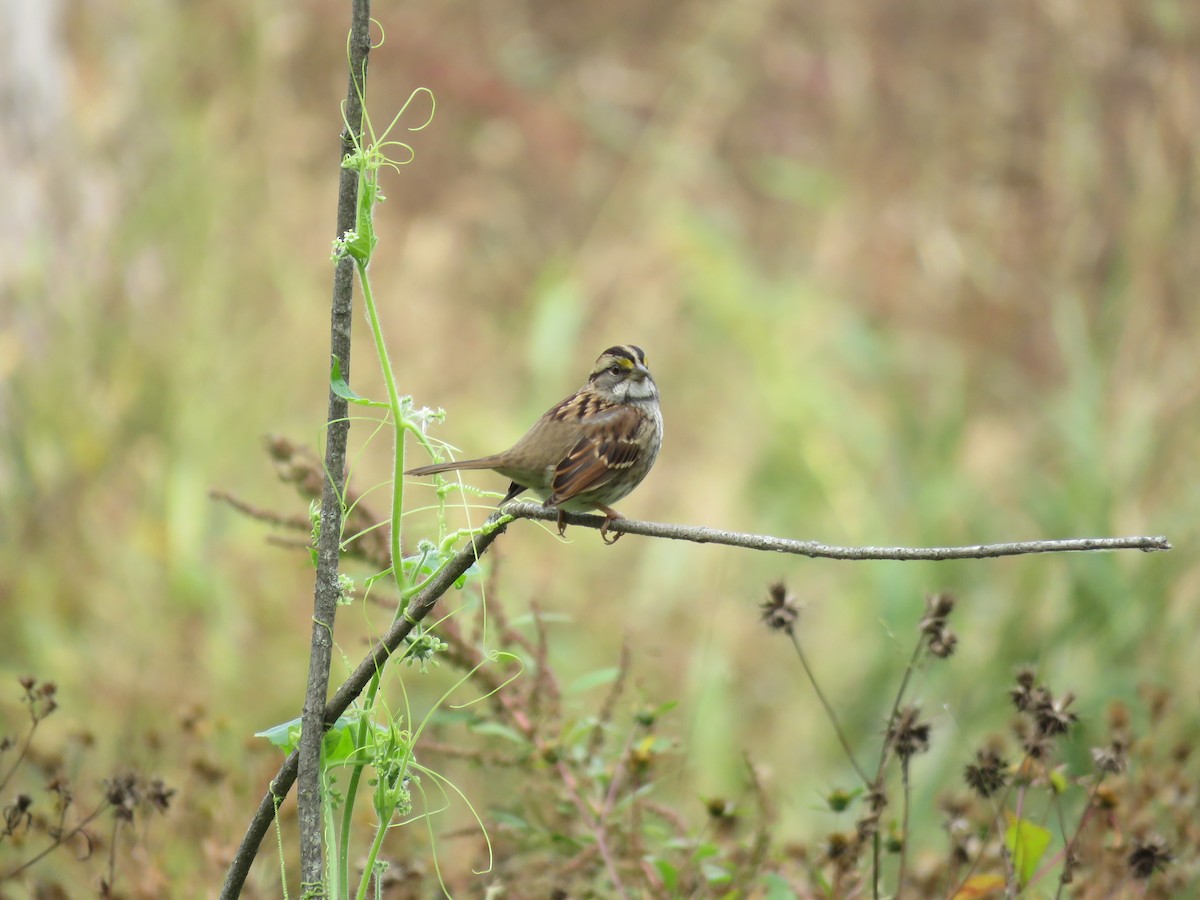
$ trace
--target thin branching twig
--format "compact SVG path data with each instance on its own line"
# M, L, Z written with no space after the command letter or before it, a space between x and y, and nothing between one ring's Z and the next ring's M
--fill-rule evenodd
M687 526L619 518L609 524L608 533L629 534L792 554L818 558L849 560L941 561L945 560L989 558L1042 553L1127 550L1134 549L1148 552L1171 550L1172 546L1165 536L1142 536L1029 541L947 547L845 547L807 541L721 530L702 526ZM558 511L530 501L516 501L506 505L502 512L514 518L556 521L559 515ZM566 524L598 529L607 520L599 515L563 513Z

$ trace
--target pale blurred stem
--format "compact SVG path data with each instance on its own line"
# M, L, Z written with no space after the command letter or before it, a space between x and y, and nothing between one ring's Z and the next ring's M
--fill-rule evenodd
M344 898L349 896L349 843L352 826L356 795L367 760L363 758L363 750L367 745L367 738L371 713L379 688L382 668L371 679L363 706L363 713L358 723L355 760L347 787L339 836L338 878L341 889L338 896Z
M903 676L887 720L888 724L874 781L871 785L874 793L879 794L883 793L885 771L895 738L895 722L910 680L926 644L926 635L922 633L919 637ZM873 896L879 897L879 879L881 868L881 838L877 827L874 834L873 845Z
M378 857L384 839L388 832L388 825L395 811L396 803L390 803L380 816L380 820L367 855L367 861L356 894L356 900L364 900L374 874L374 864ZM341 897L348 898L349 894L343 893Z
M1005 822L1001 811L997 811L994 822L994 826L996 830L996 835L999 845L1000 857L1005 869L1005 878L1006 884L1010 883L1014 874L1013 859L1008 850L1005 840ZM973 864L973 869L982 861L984 847L981 842L981 850Z
M403 498L404 438L405 425L394 372L383 335L381 324L367 272L368 261L357 262L360 283L362 287L364 302L380 368L385 382L394 440L392 484L391 532L390 541L393 574L399 590L404 591L401 540ZM365 177L374 178L375 172Z
M800 642L793 631L789 629L788 633L804 670L812 687L824 709L831 723L839 741L850 763L866 787L870 789L871 783L868 777L856 760L848 740L843 731L833 708L821 689L808 663Z
M911 791L909 757L904 757L901 762L903 801L901 833L902 845L896 886L895 897L900 898L903 892L906 875L909 845L909 822L911 802Z
M573 775L566 763L560 760L555 764L561 779L577 809L585 825L592 834L598 850L607 870L615 891L622 897L630 896L619 875L619 871L608 844L605 826L601 813L593 813L580 791Z
M367 717L365 713L357 728L355 760L347 788L342 811L342 819L338 836L337 878L339 886L338 897L345 898L349 896L349 845L355 805L355 800L365 763L360 757L365 746L367 725ZM370 710L378 685L378 676L372 680L367 696L366 709Z
M1003 840L1004 830L1004 824L1001 813L1006 807L1009 796L1015 791L1011 782L998 799L994 796L987 798L992 806L992 817L987 831L982 835L980 851L972 861L966 871L958 880L957 887L948 895L954 897L962 890L973 875L982 861L987 843L991 838L994 830L1000 841L1002 859L1006 868L1006 880L1010 862ZM1022 770L1024 762L1016 768Z
M0 791L6 789L9 782L26 756L31 745L34 735L41 719L33 718L30 728L23 742L17 755L9 769L0 781Z
M1058 884L1054 900L1060 899L1067 883L1065 879L1070 870L1070 856L1074 848L1096 807L1096 799L1100 787L1106 776L1102 773L1089 793L1088 801L1085 806L1074 834L1067 841L1065 825L1061 818L1061 805L1059 806L1060 824L1064 839L1064 848L1048 861L1030 881L1031 885L1044 876L1046 872L1061 860L1064 864L1063 872Z
M343 520L343 504L349 423L347 402L330 388L329 393L324 467L326 474L322 500L309 668L302 718L302 732L297 754L297 783L302 885L315 888L325 883L323 804L321 786L321 759L333 641L333 630L340 590L338 582ZM345 110L345 123L338 155L338 164L361 143L367 61L370 48L370 0L351 0L352 17L348 47L349 78ZM346 255L336 264L332 294L330 355L339 362L344 378L350 378L354 264ZM359 175L353 168L340 168L335 234L340 238L354 228L358 211ZM226 883L226 896L238 896L245 874L236 877L236 859Z
M121 819L114 815L112 823L112 829L109 841L109 850L107 864L107 872L106 877L107 883L111 886L114 880L115 863L118 847Z
M1000 856L1005 868L1006 888L1006 896L1015 896L1017 877L1015 865L1016 860L1010 852L1005 839L1006 826L1001 813L1007 806L1007 797L1013 791L1009 790L994 807L994 827L999 843ZM963 889L982 860L986 847L986 843L990 836L989 832L983 836L980 852L960 881L956 892ZM1015 791L1017 798L1016 803L1018 819L1023 805L1024 787L1020 787ZM1018 772L1023 770L1029 758L1027 755L1017 767Z
M1015 851L1010 851L1005 840L1006 831L1001 831L1002 842L1001 846L1008 866L1008 887L1012 896L1016 896L1019 888L1019 874L1017 866L1019 860ZM1024 803L1028 785L1022 784L1016 792L1015 814L1016 828L1019 829L1024 817ZM1020 847L1019 841L1014 840L1015 847Z
M909 683L925 646L925 635L921 634L907 665L887 720L888 728L884 742L881 749L881 755L874 784L877 788L882 786L884 773L894 741L895 731L893 727Z

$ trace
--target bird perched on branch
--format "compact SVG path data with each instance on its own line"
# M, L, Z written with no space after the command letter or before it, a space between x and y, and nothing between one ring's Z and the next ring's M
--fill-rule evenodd
M605 543L615 543L620 534L608 540L608 529L613 521L623 517L610 507L638 486L653 466L661 445L663 426L657 387L646 366L644 350L631 344L607 348L598 358L584 386L545 413L514 446L503 452L475 459L431 464L411 469L406 475L423 476L450 471L492 469L512 481L501 506L528 489L538 495L547 507L557 508L560 536L565 532L564 512L600 510L606 518L600 530Z

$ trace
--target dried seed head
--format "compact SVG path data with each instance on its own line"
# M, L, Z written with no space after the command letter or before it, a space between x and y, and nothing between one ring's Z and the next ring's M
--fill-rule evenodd
M915 755L929 750L930 724L919 720L920 710L918 706L912 705L901 708L889 724L886 734L887 738L892 744L898 756L904 761Z
M1105 747L1095 747L1091 749L1093 761L1098 771L1105 774L1118 774L1124 771L1127 766L1126 748L1122 742L1115 740Z
M1041 734L1050 737L1060 736L1067 733L1078 720L1078 716L1067 709L1075 699L1073 694L1069 693L1063 696L1061 700L1055 701L1048 691L1041 689L1044 693L1044 697L1039 697L1033 711L1038 729Z
M1030 697L1035 687L1035 673L1031 666L1023 666L1018 669L1015 675L1016 686L1010 690L1010 697L1015 707L1020 711L1025 711L1030 708Z
M136 777L130 773L126 773L105 781L104 786L105 798L112 807L116 818L123 821L132 822L140 794Z
M947 592L927 596L925 614L920 623L920 629L922 633L931 634L941 630L950 614L953 610L956 603L955 597Z
M160 778L153 779L148 788L146 798L149 803L161 812L166 812L169 807L172 796L177 792L174 789L168 788Z
M725 798L715 797L705 801L705 808L710 820L718 832L725 834L731 833L736 827L738 823L738 813L734 802Z
M799 616L800 608L794 597L787 589L785 584L781 581L771 584L768 590L768 599L760 605L762 620L769 630L784 632L792 636L794 625Z
M977 751L976 763L965 766L964 776L968 786L980 796L986 798L992 796L1004 787L1007 781L1007 764L995 750L985 748Z
M937 634L931 637L928 647L930 653L937 658L944 659L953 654L957 643L957 638L956 634L948 629L944 629Z
M733 801L722 797L713 797L705 800L705 809L710 818L715 819L733 818L736 814L736 806Z
M839 871L846 872L853 868L857 860L861 845L855 836L836 832L829 835L826 840L825 855L835 866Z
M1119 794L1111 784L1103 783L1097 786L1095 793L1095 802L1098 807L1105 810L1116 810L1120 805L1120 798Z
M1173 854L1162 837L1154 836L1136 843L1127 860L1130 869L1135 878L1146 880L1156 871L1165 871L1167 865L1173 861Z
M1051 743L1046 736L1039 732L1027 738L1023 745L1026 755L1030 761L1038 761L1046 759L1049 755L1052 748Z

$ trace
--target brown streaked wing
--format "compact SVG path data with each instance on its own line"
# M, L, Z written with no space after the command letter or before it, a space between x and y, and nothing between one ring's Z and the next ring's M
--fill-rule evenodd
M586 429L584 436L558 464L551 482L552 496L546 501L552 504L566 501L583 493L603 486L618 472L634 464L642 450L635 439L642 416L635 408L624 406L613 406L613 411Z

